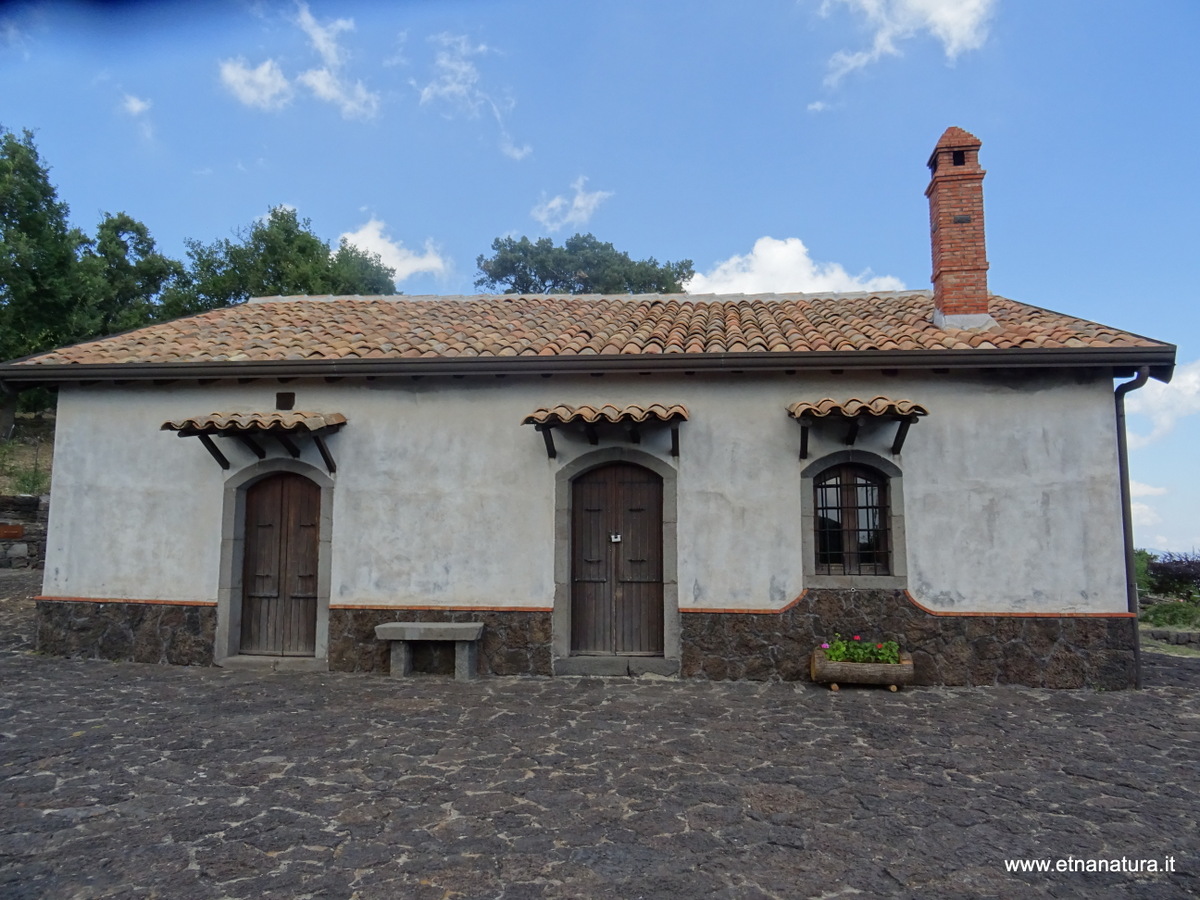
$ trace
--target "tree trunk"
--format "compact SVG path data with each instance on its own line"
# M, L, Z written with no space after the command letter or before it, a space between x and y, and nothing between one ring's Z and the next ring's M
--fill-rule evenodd
M0 441L12 439L18 400L18 394L0 386Z

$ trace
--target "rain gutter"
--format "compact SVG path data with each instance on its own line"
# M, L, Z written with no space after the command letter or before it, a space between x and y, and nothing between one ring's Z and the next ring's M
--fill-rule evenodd
M1126 426L1125 395L1144 386L1150 377L1150 367L1143 366L1138 368L1135 379L1118 385L1115 391L1115 405L1119 474L1122 510L1127 602L1128 611L1136 616L1132 619L1135 672L1135 688L1143 689L1143 678L1138 620L1139 607L1134 548Z

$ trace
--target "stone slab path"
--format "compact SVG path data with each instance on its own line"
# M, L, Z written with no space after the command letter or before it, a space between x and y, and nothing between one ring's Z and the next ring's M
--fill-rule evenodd
M392 680L379 676L267 674L39 657L30 650L33 582L6 575L0 582L0 809L0 898L338 898L509 898L1178 897L1199 895L1200 660L1148 655L1148 689L1108 694L1014 688L822 689L811 685L579 679ZM1004 859L1157 860L1175 856L1175 873L1007 873Z

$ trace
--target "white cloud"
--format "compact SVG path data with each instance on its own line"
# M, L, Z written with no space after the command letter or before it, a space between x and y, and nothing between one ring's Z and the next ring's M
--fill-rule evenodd
M1134 525L1140 527L1147 527L1161 523L1161 516L1148 504L1137 502L1131 502L1130 507L1132 520Z
M1149 434L1129 433L1129 444L1131 448L1143 447L1169 434L1179 419L1200 412L1200 359L1176 368L1172 381L1168 385L1152 379L1143 387L1126 395L1126 412L1148 417L1154 426Z
M531 216L550 231L558 231L565 227L581 227L589 221L601 203L614 194L607 191L597 191L587 192L584 188L588 179L582 175L570 185L574 193L570 198L559 194L549 200L545 199L531 210Z
M223 60L220 64L220 76L222 81L238 100L244 104L266 110L280 109L288 103L293 95L291 85L276 62L270 58L255 68L250 68L242 57L234 60Z
M1167 494L1167 488L1158 487L1131 480L1130 485L1131 496L1135 497L1150 496L1161 496Z
M777 239L768 236L757 239L750 254L733 256L715 265L708 273L697 273L685 288L691 293L841 292L903 290L905 285L893 276L872 276L869 271L852 276L839 263L820 263L813 260L803 242L797 238Z
M351 84L342 79L336 72L327 68L308 70L297 77L297 81L308 87L317 98L338 106L344 118L372 118L378 113L379 94L368 91L360 80Z
M353 31L355 26L353 19L337 19L323 26L312 16L307 3L297 3L299 11L296 22L309 38L312 45L322 58L327 68L339 68L343 62L343 52L336 40L338 34L344 31Z
M385 233L386 223L372 216L368 222L355 231L342 234L339 238L362 250L378 254L384 263L395 270L395 280L397 284L411 276L420 273L445 274L449 268L447 260L439 253L432 241L426 241L423 252L418 253L404 246L401 241L393 240Z
M294 92L293 83L307 88L317 99L336 105L344 118L371 118L377 114L381 95L368 90L361 80L352 80L343 73L347 57L337 38L342 32L354 31L353 19L338 19L322 24L312 14L307 4L299 1L295 23L304 33L324 65L302 72L292 82L274 59L269 59L253 69L242 58L220 62L221 79L240 101L247 105L269 110L282 108L292 99Z
M532 152L532 146L528 144L516 145L507 131L502 129L501 135L500 146L502 153L512 159L518 161L522 160Z
M941 42L948 60L952 62L962 53L980 48L987 39L989 22L998 0L824 0L820 12L826 16L835 5L843 5L865 19L873 34L871 48L855 52L839 51L830 59L826 85L835 86L846 74L876 62L886 56L900 55L898 43L925 32Z
M147 115L152 105L151 101L142 99L130 94L124 94L121 105L122 111L136 121L140 132L144 140L152 141L154 137L154 127Z
M413 82L419 93L419 103L423 106L440 106L449 118L459 113L475 119L483 111L490 112L500 130L499 146L502 153L515 160L521 160L533 152L529 144L518 145L512 138L508 130L506 120L514 105L511 99L497 99L492 93L481 86L481 74L473 59L495 52L485 44L474 44L466 36L441 33L428 39L441 48L435 54L433 78L423 86Z
M808 104L806 108L808 112L822 112L828 109L828 104L822 101L815 101Z
M488 95L479 88L480 74L471 57L487 54L489 48L484 44L472 45L465 35L454 35L443 33L429 38L432 43L440 44L441 48L435 55L434 69L435 77L427 84L420 88L420 105L440 102L471 115L477 115L484 102L490 102Z
M304 85L319 99L336 105L344 118L373 118L378 112L380 96L368 90L361 80L350 81L342 74L347 56L337 40L338 34L354 30L355 24L352 19L336 19L322 26L312 15L307 4L299 2L296 23L307 36L313 48L321 58L325 65L304 72L297 77L297 82Z
M123 98L122 105L122 109L130 116L136 117L148 112L152 105L151 101L142 99L126 93Z

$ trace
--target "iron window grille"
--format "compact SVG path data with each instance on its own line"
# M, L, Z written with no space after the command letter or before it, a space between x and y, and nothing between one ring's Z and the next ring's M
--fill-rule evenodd
M888 575L892 573L890 523L888 497L888 479L881 473L863 466L847 464L830 468L814 479L816 524L816 572L820 574L841 575Z

